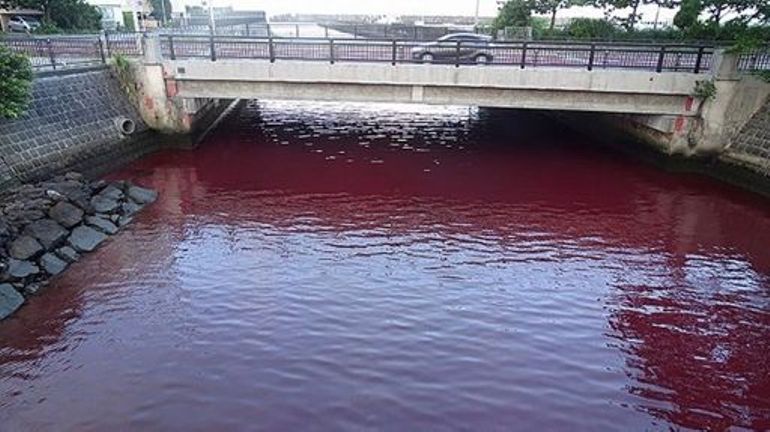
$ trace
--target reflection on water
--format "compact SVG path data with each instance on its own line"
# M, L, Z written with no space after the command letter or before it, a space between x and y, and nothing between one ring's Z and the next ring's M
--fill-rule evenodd
M274 102L251 102L195 152L165 152L135 163L117 175L160 189L162 198L129 228L76 266L16 317L0 325L0 423L10 430L471 430L585 430L770 428L770 252L770 206L759 198L702 177L666 174L592 146L587 140L533 114L461 108Z

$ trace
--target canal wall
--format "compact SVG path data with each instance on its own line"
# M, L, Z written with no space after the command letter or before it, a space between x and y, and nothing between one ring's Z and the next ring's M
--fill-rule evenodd
M737 135L732 141L722 159L730 163L741 165L766 177L770 177L770 98L768 98L764 104L743 127Z
M138 157L156 148L151 132L125 96L117 80L107 67L73 72L62 72L36 75L32 87L29 107L20 118L0 120L0 190L13 185L45 178L72 169L93 172L99 167L122 159ZM132 125L131 130L121 129Z

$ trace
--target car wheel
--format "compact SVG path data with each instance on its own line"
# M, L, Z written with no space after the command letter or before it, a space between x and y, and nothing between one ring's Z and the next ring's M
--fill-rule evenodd
M423 53L420 57L421 61L424 63L432 63L434 60L434 55L431 53Z
M484 65L490 63L491 63L491 59L489 56L482 54L475 56L475 63L479 65Z

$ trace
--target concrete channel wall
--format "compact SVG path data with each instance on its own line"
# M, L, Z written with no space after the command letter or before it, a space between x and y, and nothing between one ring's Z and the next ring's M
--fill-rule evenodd
M770 98L768 98L761 109L755 113L749 122L745 124L737 136L733 139L729 148L724 157L726 160L743 165L765 176L770 177Z
M147 138L149 130L127 98L109 69L104 67L95 69L36 76L32 88L30 104L25 114L16 120L0 120L0 189L11 185L47 177L55 173L73 169L88 171L100 164L117 159L145 153L151 150L152 145ZM135 125L134 133L124 135L116 121L130 119Z

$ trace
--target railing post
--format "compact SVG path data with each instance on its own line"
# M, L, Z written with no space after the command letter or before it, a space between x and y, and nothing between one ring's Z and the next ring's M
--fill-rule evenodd
M521 69L524 69L526 64L527 44L527 42L523 42L522 48L521 63L520 65Z
M176 60L175 50L173 36L172 34L169 34L168 39L169 39L169 43L170 59L172 60Z
M461 41L457 41L456 46L455 61L456 59L455 66L458 67L459 67L460 63L461 49Z
M216 61L217 57L216 56L214 35L212 33L210 36L210 51L211 61Z
M697 74L700 72L704 50L705 47L701 45L698 50L696 61L694 69L694 73Z
M269 59L271 63L275 63L275 54L274 41L272 35L270 35L268 39L268 45Z
M50 38L47 38L46 41L47 48L49 57L53 70L56 70L56 65L55 56L52 45L52 42Z
M98 45L99 53L101 58L102 64L106 64L106 58L104 50L104 44L102 39L100 35L98 38Z
M666 49L665 45L662 45L660 51L656 67L656 72L660 73L663 69L663 65L666 51Z
M105 29L104 34L105 44L107 56L108 58L112 56L111 51L109 40L109 31Z
M300 37L300 29L299 24L295 24L295 37L298 38Z
M334 46L334 39L329 39L329 47L330 63L333 64L335 63Z
M324 26L324 30L325 38L328 39L329 37L329 31L327 26Z
M354 39L355 39L359 38L357 36L358 30L357 32L358 27L359 26L355 25L353 27L353 33Z
M595 56L595 44L592 43L590 47L588 69L590 72L593 68Z
M397 62L397 42L394 38L392 41L392 65L395 66Z
M247 23L245 24L246 34L247 37L250 36L250 25L251 24Z

